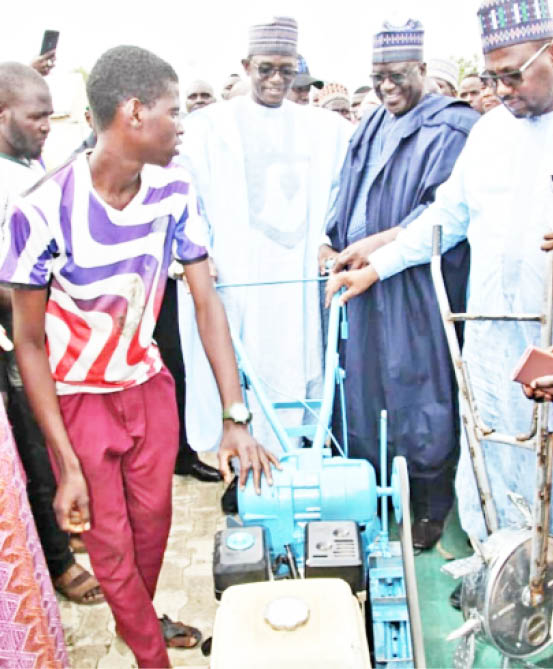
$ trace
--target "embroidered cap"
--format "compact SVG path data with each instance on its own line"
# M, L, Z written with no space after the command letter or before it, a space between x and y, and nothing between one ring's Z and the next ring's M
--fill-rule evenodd
M346 101L349 105L349 94L347 89L343 84L331 82L326 84L321 90L319 98L319 105L322 107L334 100L341 100Z
M409 19L405 25L401 26L394 26L388 22L384 22L382 31L375 35L373 43L373 63L383 63L412 61L423 62L423 52L424 30L422 24L418 20Z
M249 30L249 55L272 55L297 56L298 25L295 19L288 17L275 17L269 21L251 26Z
M483 53L486 54L494 50L526 42L553 38L553 21L549 7L548 0L484 0L480 5L477 14L479 19L482 39Z

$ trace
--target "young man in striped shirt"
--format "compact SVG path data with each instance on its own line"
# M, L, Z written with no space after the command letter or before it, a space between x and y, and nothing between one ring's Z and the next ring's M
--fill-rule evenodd
M178 80L173 68L153 54L137 47L123 46L106 51L92 70L86 86L98 140L95 150L81 154L17 202L6 228L0 267L0 280L14 288L14 335L19 365L29 399L49 446L59 480L55 504L59 526L68 531L82 531L92 564L115 618L118 631L132 649L140 667L169 667L164 637L152 603L169 530L171 515L171 481L178 445L178 422L173 381L164 366L152 337L172 256L182 261L195 303L198 324L228 416L239 416L242 397L226 317L209 275L206 252L197 231L201 227L195 196L186 171L172 164L180 136ZM270 481L270 462L276 460L252 439L244 424L226 419L219 453L221 472L230 479L229 459L237 455L241 462L241 485L252 468L257 489L262 470ZM183 627L180 642L189 647L197 644L198 630Z

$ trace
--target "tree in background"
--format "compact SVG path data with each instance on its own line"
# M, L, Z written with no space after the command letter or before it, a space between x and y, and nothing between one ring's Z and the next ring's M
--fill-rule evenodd
M85 85L85 87L87 82L89 74L87 70L84 67L80 66L73 70L73 72L81 75L83 79Z
M456 62L459 67L459 84L467 74L478 73L480 70L480 61L479 57L475 52L471 57L467 58L463 57L452 58L453 61Z

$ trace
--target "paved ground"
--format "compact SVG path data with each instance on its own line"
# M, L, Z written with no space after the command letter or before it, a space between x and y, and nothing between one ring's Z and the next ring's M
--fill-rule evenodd
M216 530L222 528L224 523L219 501L224 485L199 483L189 477L174 477L173 481L173 524L154 604L159 614L166 613L172 618L191 624L201 629L205 637L210 636L216 608L213 592L211 568L213 537ZM91 606L78 606L60 598L60 608L70 660L74 668L125 669L136 666L133 656L124 642L115 635L114 621L106 604ZM200 650L171 650L169 654L173 667L207 667L210 661L203 657ZM89 567L88 555L77 556L80 563Z

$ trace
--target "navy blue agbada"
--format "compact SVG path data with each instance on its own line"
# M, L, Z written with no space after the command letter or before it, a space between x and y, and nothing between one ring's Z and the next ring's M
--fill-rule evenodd
M391 455L401 454L407 457L411 479L438 477L456 454L458 445L458 423L455 386L448 352L428 265L409 269L382 283L378 282L368 292L348 302L350 336L341 353L346 372L346 396L351 457L367 458L378 467L378 421L381 409L388 409L389 449ZM433 201L437 187L448 178L470 131L479 116L464 103L444 96L428 95L390 130L398 136L386 142L368 190L365 229L349 232L351 217L369 155L369 147L388 112L381 106L362 122L352 138L341 176L341 183L335 213L327 228L333 247L339 251L361 238L399 225L405 226ZM464 309L470 251L465 241L444 255L444 269L451 302L455 311Z

